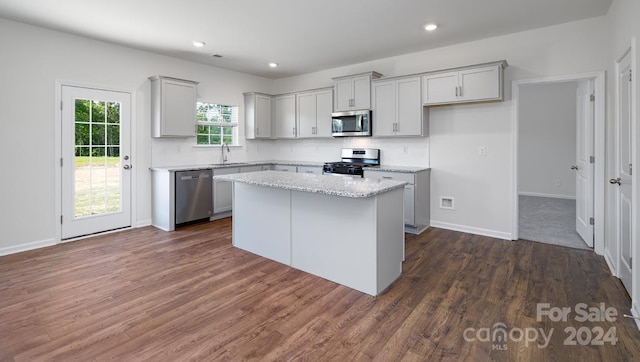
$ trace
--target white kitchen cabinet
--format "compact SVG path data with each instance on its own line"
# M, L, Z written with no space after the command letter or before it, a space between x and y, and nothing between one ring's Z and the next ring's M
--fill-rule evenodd
M376 79L381 77L381 74L376 72L369 72L360 74L334 78L335 83L334 90L334 102L335 112L344 111L370 109L371 107L371 83L372 79Z
M374 81L372 87L373 97L373 136L381 137L394 136L422 136L426 134L427 127L428 113L424 111L421 98L421 77L411 77L409 78L402 78Z
M232 207L232 183L227 181L222 181L213 179L213 213L216 214L231 211ZM225 168L217 168L213 170L213 175L215 176L231 174L235 174L240 172L239 168L235 167Z
M297 173L304 173L322 175L323 169L321 166L297 166Z
M289 172L293 172L293 173L297 172L297 168L296 166L288 165L276 164L275 166L274 164L273 170L278 171Z
M328 138L332 136L331 127L331 114L333 110L333 89L326 89L315 91L296 93L298 138L320 138L324 137Z
M240 167L240 173L252 172L256 172L268 170L271 170L271 165L266 164L264 165L244 166Z
M272 97L269 95L257 93L244 93L245 113L245 135L246 139L272 138L272 114Z
M294 138L297 136L296 123L296 99L295 94L279 95L275 97L275 120L276 138L280 139L287 138Z
M459 103L491 101L503 101L503 70L507 65L506 61L496 62L454 69L443 72L422 75L422 100L424 105L433 105Z
M375 179L390 179L400 181L409 182L404 188L404 209L405 231L408 232L418 234L425 230L430 225L430 170L423 170L416 172L388 171L384 171L365 169L364 174L364 178Z
M195 137L195 132L196 118L197 82L161 76L154 76L149 78L151 82L151 101L152 137Z

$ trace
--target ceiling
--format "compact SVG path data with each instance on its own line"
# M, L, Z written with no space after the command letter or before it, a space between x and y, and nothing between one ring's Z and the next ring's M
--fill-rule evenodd
M424 50L603 15L607 13L612 0L269 0L48 0L1 0L0 17L184 59L274 79ZM435 32L426 32L423 27L428 23L435 23L440 26ZM207 43L203 48L195 48L191 42L198 40ZM279 63L277 68L267 67L269 62Z

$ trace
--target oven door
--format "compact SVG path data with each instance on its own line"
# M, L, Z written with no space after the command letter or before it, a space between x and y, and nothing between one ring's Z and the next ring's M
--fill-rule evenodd
M332 137L357 136L371 136L371 111L357 111L332 113Z

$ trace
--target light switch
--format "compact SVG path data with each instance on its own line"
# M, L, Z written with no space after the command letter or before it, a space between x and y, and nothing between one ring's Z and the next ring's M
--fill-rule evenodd
M486 156L486 147L484 146L480 146L479 149L479 155L482 156Z

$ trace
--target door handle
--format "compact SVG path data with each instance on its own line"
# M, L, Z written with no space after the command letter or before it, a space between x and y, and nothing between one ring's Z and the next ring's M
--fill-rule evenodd
M617 177L619 178L613 179L613 178L609 180L610 184L618 184L620 187L621 183L621 180L622 182L621 178Z
M571 170L576 170L577 171L579 169L577 165L572 165L571 168Z
M133 166L127 164L122 167L126 170L128 170L132 168L132 167Z

